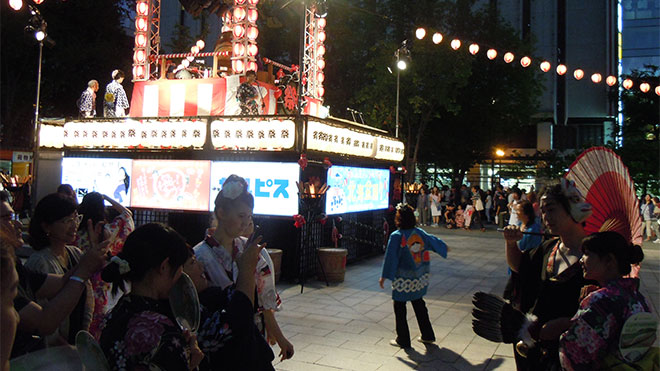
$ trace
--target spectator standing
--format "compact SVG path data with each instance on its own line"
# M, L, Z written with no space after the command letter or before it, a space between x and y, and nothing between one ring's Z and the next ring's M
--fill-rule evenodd
M654 208L652 216L652 226L656 236L656 240L652 242L660 245L660 200L657 196L652 198L654 204Z
M442 195L439 190L438 187L434 187L430 196L431 204L431 214L433 222L432 226L438 226L440 222L440 218L442 214L442 207L441 205Z
M521 192L518 188L514 188L511 194L511 200L508 205L510 216L509 225L514 225L519 226L520 222L518 218L518 215L515 211L518 204L521 200Z
M487 219L487 223L492 223L492 214L494 210L493 207L494 206L492 193L491 189L486 192L485 213Z
M646 233L646 237L645 241L650 241L655 234L652 228L652 222L654 210L654 205L650 195L646 194L643 199L643 203L641 206L641 213L643 224L644 229Z
M429 225L429 215L430 199L427 193L428 192L426 187L422 186L420 189L420 192L417 199L417 213L418 211L420 225L425 226Z

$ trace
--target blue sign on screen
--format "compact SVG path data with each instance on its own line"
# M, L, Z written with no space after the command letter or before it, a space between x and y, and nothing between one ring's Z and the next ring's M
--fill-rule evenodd
M382 209L389 207L389 196L390 174L389 170L385 169L377 169L339 166L333 166L328 170L327 177L327 183L330 187L326 194L326 215Z

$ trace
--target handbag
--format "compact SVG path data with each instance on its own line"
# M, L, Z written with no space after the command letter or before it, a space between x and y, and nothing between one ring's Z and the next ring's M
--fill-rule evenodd
M475 205L475 209L478 211L482 211L484 210L484 206L482 201L480 198L476 200Z

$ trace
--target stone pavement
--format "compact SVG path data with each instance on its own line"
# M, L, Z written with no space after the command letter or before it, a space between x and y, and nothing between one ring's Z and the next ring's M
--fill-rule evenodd
M379 256L348 265L345 282L327 287L319 281L310 280L301 295L300 286L284 283L278 285L284 309L276 314L280 327L296 349L293 359L275 363L276 369L293 371L344 370L515 370L511 345L497 344L476 336L471 329L471 297L476 290L501 294L507 279L503 240L500 233L490 229L486 232L425 228L446 242L451 249L446 260L432 253L431 282L425 299L437 340L435 344L427 345L412 341L412 349L405 350L389 345L389 340L394 338L394 316L388 280L385 291L379 288L378 281L383 256ZM656 309L660 308L659 294L660 282L660 244L644 243L646 257L642 271L642 289ZM417 338L419 332L412 308L408 304L408 318L412 339ZM279 348L274 345L273 349L278 361Z

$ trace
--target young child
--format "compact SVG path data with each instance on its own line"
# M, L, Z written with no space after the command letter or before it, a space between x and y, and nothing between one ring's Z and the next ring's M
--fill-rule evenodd
M455 216L456 228L465 228L465 212L463 209L463 205L459 204L456 209Z
M254 205L254 198L248 191L247 181L236 175L230 175L224 183L215 201L215 208L214 212L217 222L217 226L211 235L207 235L204 241L193 248L197 259L202 264L209 279L209 285L220 287L224 289L235 284L238 274L237 258L242 254L248 239L241 236L252 222L252 212ZM282 360L292 358L294 351L294 347L281 333L272 311L277 308L277 298L273 278L261 273L266 270L270 270L267 262L262 255L257 264L256 278L258 307L263 309L266 332L275 338L281 350L280 356ZM272 279L272 285L267 284L266 278Z
M410 335L407 321L406 302L411 301L421 334L416 340L423 343L431 343L435 341L435 336L429 319L428 312L423 297L426 293L429 281L430 250L435 252L446 258L448 249L445 243L441 240L416 227L414 212L413 208L406 204L400 204L397 208L395 222L398 230L392 233L388 243L379 284L382 289L386 278L392 281L392 294L396 323L397 338L390 341L391 345L406 348L410 348Z

